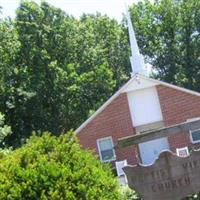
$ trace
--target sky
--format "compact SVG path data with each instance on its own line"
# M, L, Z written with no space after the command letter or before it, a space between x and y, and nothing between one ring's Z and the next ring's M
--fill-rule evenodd
M120 22L122 18L122 13L125 13L125 4L130 5L134 3L136 3L140 0L45 0L50 4L60 8L65 11L69 14L71 14L77 18L84 13L96 13L97 11L103 14L107 14L109 17L114 18ZM15 11L19 4L20 0L0 0L0 6L3 7L3 16L9 16L12 18L16 17L15 16ZM35 2L39 3L42 1L40 0L34 0Z

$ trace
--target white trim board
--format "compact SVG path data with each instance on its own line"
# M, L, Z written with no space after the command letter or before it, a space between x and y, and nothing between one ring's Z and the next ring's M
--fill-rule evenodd
M123 86L112 96L95 112L78 128L75 131L76 135L81 130L94 118L101 112L115 99L122 93L123 93L123 91L134 79L134 77L133 77Z
M135 127L140 127L149 124L155 123L161 121L163 121L163 117L161 109L160 102L158 95L157 90L155 86L151 87L150 87L132 92L132 91L127 94L128 98L129 109L130 111L132 121L132 125Z
M95 112L79 127L75 130L76 135L77 134L91 121L100 113L115 99L121 94L127 92L138 90L157 85L163 85L167 87L173 88L173 89L188 93L192 95L199 96L200 98L200 93L187 89L177 86L171 84L158 80L154 79L141 75L135 75L123 86L112 96ZM131 84L134 88L130 88ZM135 84L137 83L138 85Z
M160 84L158 85L163 85L174 89L188 93L196 96L200 96L200 93L192 90L187 89L182 87L167 83L166 82L154 79L140 75L139 75L141 78L152 81L155 83Z

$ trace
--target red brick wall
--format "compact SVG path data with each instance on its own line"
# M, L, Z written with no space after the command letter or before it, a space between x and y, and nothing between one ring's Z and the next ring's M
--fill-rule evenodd
M186 146L190 147L191 146L190 137L188 133L180 133L173 135L168 138L168 139L170 146L171 151L176 152L176 148L186 147Z
M124 92L124 94L121 94L100 113L81 130L77 135L79 139L81 144L84 148L94 149L98 156L98 150L96 141L100 138L109 137L107 136L112 136L114 144L116 144L118 138L119 138L135 134L135 130L133 128L130 114L129 109L127 96ZM127 159L129 164L135 164L136 162L136 155L137 155L136 151L136 147L131 146L126 148L116 150L116 154L117 160L122 160Z
M198 117L200 117L200 97L195 95L190 94L185 92L161 85L160 84L157 88L158 94L160 101L161 108L164 120L165 126L167 126L184 122L188 119ZM175 151L175 148L178 148L186 146L191 146L190 138L188 133L184 133L184 134L180 133L173 136L170 136L168 139L172 150Z
M133 128L130 114L129 109L127 96L125 93L120 95L112 102L100 113L83 128L77 135L79 139L81 144L84 148L88 148L94 150L98 154L98 150L96 140L102 138L112 136L114 144L116 144L118 138L119 138L135 134L135 129ZM200 117L200 97L162 85L158 85L157 88L159 98L162 112L164 120L165 126L167 126L183 122L190 118ZM138 155L137 147L130 146L126 148L118 149L116 151L117 160L122 160L127 159L129 164L136 164L138 160ZM169 137L168 139L170 144L171 150L175 151L175 149L191 145L189 134L185 133L184 134L180 133Z

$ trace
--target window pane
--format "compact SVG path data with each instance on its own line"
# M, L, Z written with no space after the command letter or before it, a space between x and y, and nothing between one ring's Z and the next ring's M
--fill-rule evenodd
M103 160L110 160L114 158L113 150L111 149L109 150L101 151L102 159Z
M199 141L200 139L200 130L196 130L198 131L193 131L192 133L192 137L193 141Z
M111 139L107 139L103 140L100 140L99 144L101 152L102 151L112 149L112 144Z

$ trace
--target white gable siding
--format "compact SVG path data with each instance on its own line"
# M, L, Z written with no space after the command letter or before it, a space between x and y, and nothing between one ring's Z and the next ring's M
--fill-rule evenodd
M151 87L158 85L158 83L155 83L155 82L144 79L137 77L139 78L136 78L125 88L123 92L130 92L143 89Z
M128 93L128 99L131 116L132 120L133 126L138 126L147 124L163 120L160 104L156 88L155 87L151 87L149 88L148 88Z
M75 133L77 134L90 122L100 113L115 99L122 93L126 92L129 93L129 92L142 89L155 86L156 85L162 85L167 87L172 88L176 90L185 92L196 96L200 96L200 93L190 90L183 88L157 80L147 77L140 75L136 75L138 76L133 76L126 84L111 97L91 116L79 127L76 129Z

